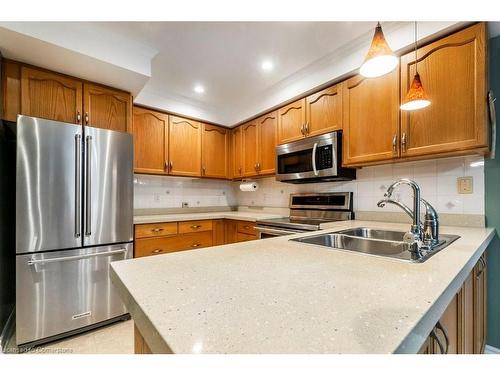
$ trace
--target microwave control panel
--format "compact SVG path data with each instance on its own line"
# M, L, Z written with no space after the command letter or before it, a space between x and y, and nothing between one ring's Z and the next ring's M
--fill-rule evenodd
M330 145L320 146L317 148L316 153L316 168L319 170L332 168L333 166L333 157L332 150L333 152L333 147L330 143Z

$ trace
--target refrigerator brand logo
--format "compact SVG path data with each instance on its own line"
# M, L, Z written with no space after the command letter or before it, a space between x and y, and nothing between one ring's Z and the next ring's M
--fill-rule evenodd
M91 316L91 311L88 311L86 312L74 315L72 317L73 320L79 319L85 317Z

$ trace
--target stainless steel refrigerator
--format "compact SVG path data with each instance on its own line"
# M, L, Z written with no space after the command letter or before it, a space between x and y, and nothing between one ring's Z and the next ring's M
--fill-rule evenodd
M130 258L133 254L133 145L130 134L18 115L16 130L17 146L16 181L16 340L18 345L38 343L51 340L124 317L127 312L109 279L109 262Z

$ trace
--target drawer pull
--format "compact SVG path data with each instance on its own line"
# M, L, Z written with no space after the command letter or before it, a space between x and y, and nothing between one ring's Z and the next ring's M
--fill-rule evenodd
M191 225L190 227L193 229L197 229L201 228L201 225Z
M191 246L194 248L201 246L201 244L200 243L196 243Z
M245 224L243 228L246 229L250 229L250 226L246 225Z
M163 228L156 228L152 229L152 232L156 232L154 233L160 232L164 230Z
M152 251L152 254L158 254L164 251L163 249L156 249Z

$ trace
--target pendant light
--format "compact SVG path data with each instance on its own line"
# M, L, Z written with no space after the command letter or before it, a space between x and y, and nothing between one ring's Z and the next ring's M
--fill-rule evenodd
M417 46L417 22L415 22L415 75L408 91L402 105L400 107L402 110L409 111L421 109L426 107L430 105L431 103L426 94L423 87L418 71Z
M370 48L360 69L360 73L362 76L372 78L384 75L394 70L398 64L398 58L396 57L385 39L380 22L378 22L375 31Z

